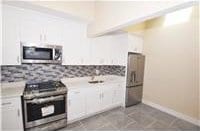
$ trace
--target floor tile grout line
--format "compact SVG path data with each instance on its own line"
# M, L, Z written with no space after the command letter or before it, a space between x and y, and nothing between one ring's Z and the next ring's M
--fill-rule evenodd
M138 122L134 121L133 122L127 123L125 127L123 128L125 128L130 125Z
M107 124L109 124L113 127L112 123L111 123L107 120L105 118L101 113L100 115L104 120L108 122ZM106 125L101 126L103 127L97 128L98 129L99 129L106 126ZM114 128L116 128L115 126Z
M176 116L176 119L175 119L171 122L169 126L171 127L178 119Z
M116 128L115 125L112 124L114 123L112 123L108 121L108 122L112 127L117 129L118 130L117 126ZM105 120L107 121L105 117L105 116L102 115ZM109 115L109 114L108 113L108 115Z

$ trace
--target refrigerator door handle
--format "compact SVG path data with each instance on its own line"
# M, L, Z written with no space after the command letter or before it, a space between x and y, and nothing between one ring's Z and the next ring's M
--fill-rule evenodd
M134 83L137 82L136 79L136 71L134 71Z
M130 81L131 83L135 82L136 75L135 71L131 71L130 77Z

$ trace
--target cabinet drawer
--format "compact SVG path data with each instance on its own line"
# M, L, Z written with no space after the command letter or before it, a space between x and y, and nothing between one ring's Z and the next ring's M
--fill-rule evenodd
M21 103L20 98L8 98L6 99L2 99L2 103L1 104L2 108L7 109L14 107L19 107L19 103Z
M82 94L83 93L85 92L81 89L75 89L73 90L69 90L68 93L68 97L70 97Z

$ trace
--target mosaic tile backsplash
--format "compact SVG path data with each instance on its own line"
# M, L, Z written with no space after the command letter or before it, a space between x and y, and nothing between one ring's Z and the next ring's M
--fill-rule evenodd
M1 66L1 82L15 82L19 81L26 80L29 82L38 81L57 80L58 80L64 77L72 78L75 77L79 77L90 76L95 75L95 71L96 69L100 71L100 75L115 75L124 76L125 74L125 66L101 65L97 66L89 65L90 66L82 65L69 65L69 66L53 64L22 64L24 65L6 66Z

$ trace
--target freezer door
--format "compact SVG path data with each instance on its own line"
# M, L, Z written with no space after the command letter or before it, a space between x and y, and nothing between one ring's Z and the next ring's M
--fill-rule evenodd
M126 88L126 107L127 107L137 104L141 102L142 98L143 87L141 86L135 86L137 87L132 87Z
M145 57L143 55L133 54L129 54L128 58L127 73L127 82L126 86L130 86L128 87L133 86L142 85L143 83L144 69L144 65Z

